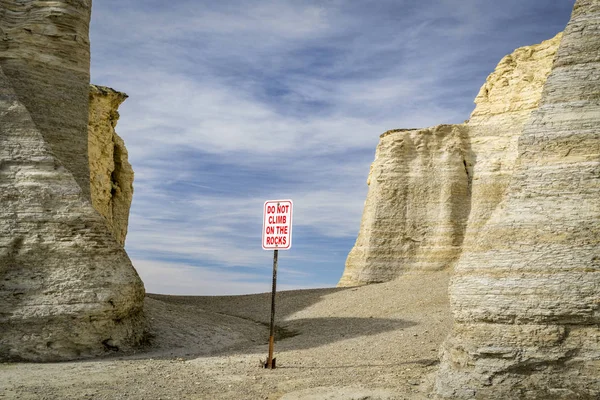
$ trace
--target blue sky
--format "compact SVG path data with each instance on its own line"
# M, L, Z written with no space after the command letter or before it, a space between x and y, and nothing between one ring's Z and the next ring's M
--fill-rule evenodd
M124 138L135 173L134 194L126 247L149 292L200 295L252 293L270 291L273 252L261 249L262 212L264 200L291 198L294 202L293 246L290 251L280 251L278 289L334 286L341 276L347 254L356 240L367 189L366 180L380 134L389 129L422 127L465 121L472 110L474 97L499 60L517 47L542 42L566 27L574 0L401 0L391 1L333 0L311 1L98 0L94 1L90 34L92 50L92 82L126 92L130 97L121 107L117 132Z

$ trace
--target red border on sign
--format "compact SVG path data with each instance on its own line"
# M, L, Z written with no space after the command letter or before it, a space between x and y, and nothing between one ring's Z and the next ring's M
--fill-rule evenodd
M262 248L265 250L290 250L292 243L292 231L293 209L293 201L290 199L286 199L282 200L269 200L265 201L263 208L263 217L262 240ZM280 246L276 245L267 247L265 247L265 235L267 223L267 204L273 204L282 203L289 203L290 207L289 218L289 224L287 224L289 233L287 237L289 240L286 246Z

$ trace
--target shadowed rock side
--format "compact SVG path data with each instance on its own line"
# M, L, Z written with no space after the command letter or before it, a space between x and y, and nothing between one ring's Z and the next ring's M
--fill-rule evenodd
M446 398L511 398L600 399L600 81L600 0L578 0L561 42L552 71L544 87L540 106L532 114L518 143L518 153L513 174L504 199L463 252L450 287L450 296L455 323L451 335L442 348L442 360L436 382L436 393Z
M41 361L71 359L101 354L135 345L141 338L142 326L143 285L125 253L90 202L87 135L89 82L89 44L87 40L91 3L87 1L60 1L48 2L0 0L0 93L0 348L0 359L17 359Z
M444 125L430 129L390 131L382 136L369 177L370 185L357 242L349 254L339 286L350 286L387 281L395 278L410 270L432 270L450 267L455 263L464 246L469 246L469 238L476 238L479 230L502 199L512 174L517 153L517 141L531 112L538 106L543 86L550 72L562 33L554 38L537 45L522 47L502 59L494 71L487 79L475 100L476 106L468 123L460 125ZM443 144L438 140L430 142L426 138L447 136ZM458 141L459 146L447 146L453 141ZM413 143L415 137L422 137L419 142ZM465 228L470 232L465 237Z
M119 118L118 107L126 99L127 95L107 87L90 85L89 100L88 146L90 173L91 198L93 206L105 219L117 242L124 246L128 226L129 212L133 194L133 186L134 172L128 161L128 154L123 141L114 130Z
M445 268L458 256L463 238L464 227L469 213L469 178L466 166L469 151L465 125L441 125L433 128L413 130L390 131L382 135L369 176L369 189L358 238L348 257L344 273L338 285L347 286L388 281L409 270L439 270Z
M3 70L20 101L27 110L50 150L73 175L84 195L89 197L89 171L87 151L79 151L87 147L87 137L80 134L87 131L87 118L81 118L88 113L89 71L89 41L88 36L91 0L63 0L54 2L34 1L0 0L0 59Z

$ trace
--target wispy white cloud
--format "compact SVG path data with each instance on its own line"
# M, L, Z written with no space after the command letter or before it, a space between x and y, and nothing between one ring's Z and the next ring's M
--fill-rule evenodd
M133 209L131 217L133 230L127 241L127 248L136 256L145 254L162 255L170 258L193 259L199 260L200 265L210 265L258 267L264 266L264 252L260 246L262 231L262 207L265 197L243 198L232 198L193 194L186 200L178 200L174 198L163 200L152 200L151 205L144 200ZM329 189L314 190L303 193L303 189L291 189L288 196L294 200L294 231L304 228L310 229L313 235L334 238L353 239L357 232L357 224L360 220L365 194L348 199L347 191L337 191ZM294 254L297 261L309 262L315 255L310 253Z
M199 266L180 263L159 262L141 259L132 259L133 263L145 284L147 292L159 294L186 295L229 295L271 292L271 280L262 275L234 272L226 270L213 270ZM278 291L306 288L328 287L326 283L313 282L311 285L304 282L300 284L293 284L279 283L277 287Z

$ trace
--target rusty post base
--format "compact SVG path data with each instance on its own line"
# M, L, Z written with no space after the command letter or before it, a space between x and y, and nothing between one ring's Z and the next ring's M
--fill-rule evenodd
M277 368L276 367L275 358L273 358L274 344L274 332L273 325L271 325L271 334L269 338L269 350L267 359L264 365L264 368L273 369Z
M275 369L276 367L276 358L273 358L271 361L271 365L269 365L268 360L263 363L262 364L264 368L269 369Z

